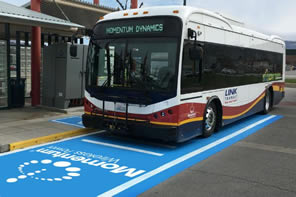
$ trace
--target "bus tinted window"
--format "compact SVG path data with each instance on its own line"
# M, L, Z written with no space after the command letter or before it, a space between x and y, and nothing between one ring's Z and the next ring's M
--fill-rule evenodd
M194 45L191 41L187 41L186 43L185 41L183 52L183 59L181 83L181 87L182 93L193 92L201 90L200 88L201 78L201 73L202 67L201 69L202 60L193 60L191 59L189 54L190 49L194 47Z
M91 72L89 76L90 80L87 85L92 86L130 89L137 90L166 91L176 92L177 75L177 71L176 67L177 63L177 38L136 38L132 39L95 40L90 46L88 66Z
M279 53L265 51L231 46L209 43L203 43L204 55L202 62L202 74L190 82L186 75L182 74L182 93L187 93L194 92L198 90L209 90L244 85L271 81L282 80L283 60L283 55ZM188 60L188 50L186 44L188 41L184 43L183 66L182 73L187 73L189 68L194 63Z

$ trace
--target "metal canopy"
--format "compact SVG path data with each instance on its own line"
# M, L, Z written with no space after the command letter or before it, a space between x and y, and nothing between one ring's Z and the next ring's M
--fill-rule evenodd
M92 29L101 16L103 16L106 14L116 11L117 9L112 8L101 5L97 5L81 0L43 0L40 2L41 6L41 12L61 19L68 20L68 19L72 22L85 26L85 28L90 29ZM22 6L30 9L30 2L24 5Z
M0 21L3 23L7 23L23 25L32 26L38 26L53 29L69 31L75 31L78 29L82 29L85 27L65 20L44 14L37 12L21 7L16 6L0 1Z

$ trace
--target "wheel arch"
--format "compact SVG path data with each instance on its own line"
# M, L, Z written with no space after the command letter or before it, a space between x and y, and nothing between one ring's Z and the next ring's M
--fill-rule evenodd
M271 97L271 106L274 106L274 92L272 84L271 84L266 87L266 91L270 91Z

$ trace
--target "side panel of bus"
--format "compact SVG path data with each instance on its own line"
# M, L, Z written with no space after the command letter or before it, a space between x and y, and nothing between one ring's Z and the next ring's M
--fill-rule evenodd
M283 45L245 34L233 32L229 29L229 25L221 20L200 14L194 14L189 18L188 27L196 31L198 36L197 40L203 48L206 55L212 52L207 51L206 47L212 44L214 49L217 46L221 46L239 50L246 50L246 54L255 53L252 55L268 54L269 57L273 54L283 54L283 66L283 70L279 72L282 76L266 69L266 72L262 72L262 69L268 68L267 61L265 60L261 62L251 63L249 65L254 67L258 66L258 72L256 77L249 76L249 82L243 82L233 86L231 85L220 88L221 81L211 75L203 74L203 77L208 77L206 85L212 84L213 86L208 88L208 91L183 93L180 98L181 102L181 106L188 106L180 111L180 121L186 122L186 124L181 124L180 130L187 134L189 129L194 130L196 135L200 135L201 133L205 107L210 98L216 98L222 104L222 125L228 124L253 114L263 111L264 109L265 96L266 90L270 89L272 96L273 105L278 104L284 95L284 57L285 50ZM226 79L230 81L243 79L244 71L241 72L227 67L223 67L223 74L230 76ZM255 72L257 68L253 68L253 72ZM184 121L184 117L187 117L187 121ZM217 52L213 52L213 57ZM238 59L237 64L241 63ZM231 51L228 55L232 55ZM217 88L213 87L217 84ZM235 76L238 76L236 80Z

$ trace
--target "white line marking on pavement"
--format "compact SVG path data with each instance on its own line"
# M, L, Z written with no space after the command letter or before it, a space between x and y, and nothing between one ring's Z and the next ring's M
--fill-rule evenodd
M141 153L148 154L156 156L163 156L163 154L150 151L140 149L124 146L113 144L107 143L91 140L86 139L82 139L81 141L89 143L101 145L115 148L127 150Z
M180 157L157 168L149 172L129 181L110 190L102 194L98 195L98 197L105 197L114 196L127 189L143 181L172 167L195 156L204 152L216 146L245 132L248 130L253 128L275 117L275 115L271 115L273 116L268 117L250 125L237 131L214 142L196 150Z
M108 137L112 139L112 138L115 139L122 141L123 140L127 142L129 142L139 144L151 146L158 146L164 148L176 149L178 147L176 146L175 146L163 143L156 143L149 141L144 141L144 139L138 139L130 138L130 136L123 136L109 135Z

